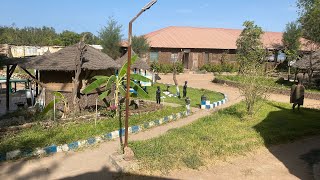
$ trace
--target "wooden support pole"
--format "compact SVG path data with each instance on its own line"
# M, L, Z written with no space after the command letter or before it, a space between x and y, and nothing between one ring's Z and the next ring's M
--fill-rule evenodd
M12 65L9 71L10 71L9 74L9 78L11 78L12 74L13 74L15 69L17 65Z
M55 122L56 109L56 104L55 95L52 97L54 98L53 101L54 105L53 110L53 118Z
M9 92L10 82L10 67L11 66L7 65L6 78L6 111L8 112L10 109L10 96L9 98L10 94Z
M38 88L39 85L36 81L36 95L35 96L37 97L39 93L39 86ZM37 69L35 72L35 77L38 81L39 79L39 72Z
M41 82L27 70L24 68L20 68L23 70L36 82L41 86L47 88L47 90L48 90L50 89L46 87L46 85L45 84Z
M98 102L97 103L98 100L96 98L96 111L95 124L95 128L96 126L96 125L98 114L98 110L97 106Z

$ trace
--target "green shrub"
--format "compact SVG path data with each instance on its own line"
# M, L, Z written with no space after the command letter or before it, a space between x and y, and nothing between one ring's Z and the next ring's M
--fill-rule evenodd
M238 69L238 65L235 63L224 63L222 64L206 64L201 67L200 70L206 70L208 72L219 72L217 73L224 72L236 72Z
M153 62L152 64L151 62L151 69L155 71L155 72L164 73L172 73L173 71L173 64L162 64L157 62ZM179 73L183 73L184 67L183 69L183 64L181 62L177 62L176 65L178 74Z

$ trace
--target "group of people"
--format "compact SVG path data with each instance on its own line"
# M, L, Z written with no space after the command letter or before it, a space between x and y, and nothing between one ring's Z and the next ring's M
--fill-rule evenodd
M303 105L304 101L304 96L305 88L302 83L303 79L303 77L300 73L297 77L298 83L293 85L292 85L291 89L290 98L290 103L292 103L292 110L295 110L296 105L298 108L298 110L300 110L300 106ZM187 81L185 81L185 83L183 87L183 98L186 98L186 104L190 104L190 99L187 97L186 97L187 93ZM157 104L160 104L161 102L161 91L160 86L157 87L156 96L156 100ZM179 99L180 98L180 94L178 94Z
M160 86L157 86L156 97L157 104L160 104L161 102L161 91ZM185 83L183 87L183 98L190 99L186 97L187 93L187 81L185 81ZM180 94L178 94L179 99L180 98Z

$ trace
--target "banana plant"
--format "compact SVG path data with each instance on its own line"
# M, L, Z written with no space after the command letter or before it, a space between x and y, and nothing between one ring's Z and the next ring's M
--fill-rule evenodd
M63 108L64 106L63 112L63 116L67 116L65 115L68 114L69 107L68 105L68 101L67 99L62 93L58 92L53 92L53 94L55 97L55 99L49 102L42 112L43 114L47 114L51 109L53 109L54 104L63 103Z
M124 88L123 84L126 84L127 80L126 81L127 69L127 63L125 63L121 68L119 71L118 75L104 76L97 76L93 77L94 81L85 88L82 92L82 93L86 94L94 92L97 89L104 89L104 93L103 91L99 96L99 99L104 99L111 93L113 85L114 87L114 103L118 110L119 98L119 94L121 94L124 98L126 94L126 88ZM148 97L148 94L134 81L139 81L150 82L151 80L141 75L137 74L131 74L130 85L130 87L136 90L137 92L137 96L142 97ZM136 55L131 58L131 63L133 64L137 59L137 55Z

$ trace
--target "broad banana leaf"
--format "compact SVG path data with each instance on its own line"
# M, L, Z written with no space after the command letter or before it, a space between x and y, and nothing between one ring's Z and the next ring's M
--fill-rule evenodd
M126 97L126 91L123 86L119 86L119 90L121 95L124 97Z
M117 77L114 75L113 75L111 76L110 77L107 82L105 86L107 89L111 89L112 82L113 84L115 82Z
M54 100L52 100L44 109L42 112L43 114L47 114L52 108L53 110L54 104ZM55 104L56 104L62 101L62 99L56 98L55 100Z
M130 81L130 86L136 90L138 94L136 95L139 97L141 97L148 98L149 96L140 86L133 81Z
M106 76L94 76L93 79L97 79L95 80L100 79L108 79L110 77Z
M65 98L63 94L59 92L53 92L52 94L57 98L55 99L59 99L64 100Z
M127 72L127 61L122 67L119 72L119 77L123 78L123 77ZM131 65L134 64L138 57L139 56L135 55L131 58Z
M111 90L106 90L108 91L104 91L103 93L99 95L99 99L101 100L107 97L111 92Z
M150 79L138 74L131 74L131 77L133 80L147 82L151 82L151 80Z
M82 92L86 94L87 94L94 91L95 89L100 88L101 85L105 83L109 80L109 77L105 76L105 78L99 78L86 87Z

